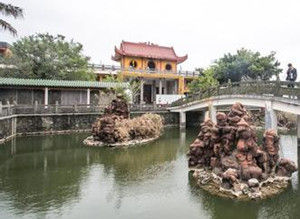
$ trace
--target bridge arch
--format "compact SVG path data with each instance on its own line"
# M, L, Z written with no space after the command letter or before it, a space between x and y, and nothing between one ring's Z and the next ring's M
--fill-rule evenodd
M270 82L243 82L231 84L227 84L203 90L197 93L185 97L173 103L169 110L172 112L178 112L180 116L180 126L185 128L186 112L191 111L207 111L207 115L215 122L215 118L217 107L224 106L228 106L233 104L239 102L246 106L260 107L265 109L266 129L272 128L277 130L277 120L275 111L280 111L290 113L297 115L297 129L298 141L300 141L300 83L295 83L295 88L288 87L286 82L277 82L272 81Z

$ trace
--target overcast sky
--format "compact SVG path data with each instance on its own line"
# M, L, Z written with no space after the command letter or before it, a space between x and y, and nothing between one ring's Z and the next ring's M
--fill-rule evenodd
M62 34L83 44L85 54L91 57L93 63L113 64L111 57L115 45L119 46L122 40L138 42L144 42L149 41L160 45L173 46L178 56L188 54L188 60L181 65L183 69L191 70L197 67L208 67L214 59L221 57L224 53L233 52L242 47L258 51L265 55L272 51L276 51L278 60L282 63L282 67L285 71L287 63L292 62L300 70L300 4L298 0L176 0L90 0L0 0L6 3L10 3L23 8L25 12L24 19L17 20L5 18L15 26L18 31L18 37L14 38L7 32L0 31L0 39L11 43L20 37L39 32L48 32L52 34Z

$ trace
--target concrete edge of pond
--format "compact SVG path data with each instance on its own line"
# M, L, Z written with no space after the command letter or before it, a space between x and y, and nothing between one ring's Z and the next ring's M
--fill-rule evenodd
M70 130L50 131L33 132L23 133L18 133L7 137L2 139L0 139L0 145L13 139L13 138L25 136L33 136L50 135L60 135L65 134L82 133L87 133L91 131L90 129L79 129L77 130Z

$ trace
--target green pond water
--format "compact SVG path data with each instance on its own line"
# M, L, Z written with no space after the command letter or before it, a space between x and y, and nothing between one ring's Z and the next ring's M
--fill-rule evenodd
M90 148L83 146L82 141L88 134L80 134L49 136L21 137L0 145L0 218L140 218L218 218L223 219L246 218L300 218L300 193L298 181L298 172L293 175L292 185L283 193L268 200L248 202L240 202L213 196L197 187L188 172L186 153L189 145L197 135L197 128L181 132L177 129L167 129L160 139L150 144L124 149L98 148ZM295 135L281 135L282 153L292 159L297 160L297 140Z

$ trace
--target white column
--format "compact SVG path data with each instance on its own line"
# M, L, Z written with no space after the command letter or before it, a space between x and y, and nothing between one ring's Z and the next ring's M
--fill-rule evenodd
M210 105L209 106L207 111L205 111L204 120L205 121L210 120L214 123L217 123L216 114L216 108L214 106Z
M164 79L163 88L164 86L163 94L167 94L167 84L166 79Z
M266 101L265 104L265 127L266 131L268 129L272 129L276 131L277 133L277 117L275 111L273 110L271 101Z
M0 116L2 113L2 102L0 100Z
M209 107L209 116L212 122L216 124L217 123L216 114L216 108L211 104Z
M298 145L300 148L300 115L297 115L297 133Z
M205 111L204 117L204 121L206 121L210 119L210 117L209 110Z
M87 105L91 105L90 104L90 89L87 89ZM89 107L90 106L88 106L88 107Z
M140 104L143 104L144 102L143 95L144 97L144 81L142 78L141 80L140 95Z
M48 88L46 87L44 91L44 102L45 108L47 108L48 102Z
M178 80L175 80L174 83L174 94L178 94Z
M186 112L180 112L179 115L180 125L179 123L180 127L181 128L186 128Z
M162 79L159 79L159 93L161 96L162 92Z

